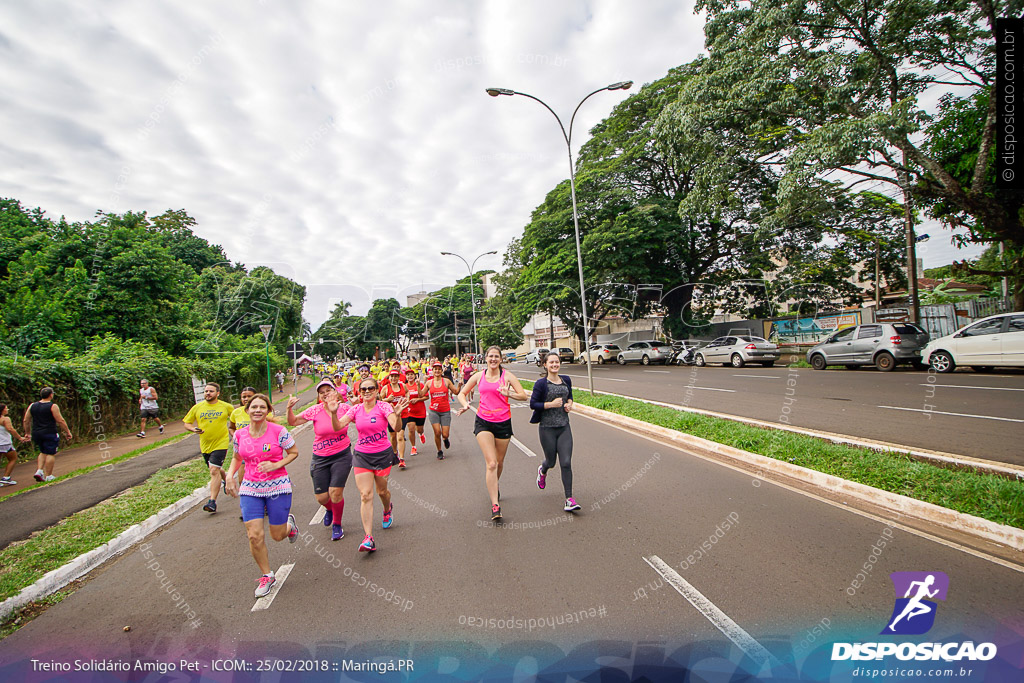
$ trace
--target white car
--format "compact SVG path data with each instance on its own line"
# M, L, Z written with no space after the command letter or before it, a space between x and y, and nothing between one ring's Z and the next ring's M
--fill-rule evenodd
M952 334L930 341L922 351L922 361L941 373L951 372L960 364L979 372L991 371L995 366L1007 366L1024 367L1024 312L1000 314L981 319Z
M546 357L550 350L547 348L542 347L531 351L526 355L525 360L526 363L533 363L539 366L543 363L543 359Z

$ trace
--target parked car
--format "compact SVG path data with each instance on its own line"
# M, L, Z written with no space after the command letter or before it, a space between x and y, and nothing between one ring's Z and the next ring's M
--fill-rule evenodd
M525 362L530 363L534 363L539 366L543 364L543 361L547 354L549 353L550 349L542 347L529 352L526 354Z
M732 335L723 337L719 337L697 351L694 358L695 365L701 367L713 363L720 363L724 365L731 365L736 368L742 368L746 363L755 362L765 367L771 367L780 357L777 345L759 337L743 335Z
M618 354L616 360L621 366L629 362L639 362L644 365L648 365L653 362L662 363L667 363L672 354L672 348L670 344L657 341L641 341L630 344Z
M555 350L558 354L561 362L572 364L575 358L575 353L571 348L565 347L559 347Z
M905 323L875 323L849 327L838 331L808 351L805 357L815 370L820 370L830 365L856 366L873 365L879 370L885 372L891 371L900 363L909 363L919 368L923 368L921 352L930 339L928 333L916 324Z
M955 333L931 341L923 348L922 361L941 373L951 372L959 365L966 365L979 372L991 371L996 366L1024 367L1024 311L986 317L967 326Z
M611 344L598 343L600 344L591 344L589 349L581 353L578 358L578 362L582 364L593 362L600 364L616 360L618 355L621 350L619 346Z

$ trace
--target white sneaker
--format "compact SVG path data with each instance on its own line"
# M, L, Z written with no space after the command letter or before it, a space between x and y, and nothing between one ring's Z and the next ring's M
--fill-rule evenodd
M255 597L260 598L266 596L270 591L276 580L272 572L271 574L262 576L261 578L257 580L258 584L257 588L255 590Z
M9 477L2 477L0 480L0 486L11 485L15 485L18 483Z
M44 481L48 482L56 480L56 476L54 475L50 475L45 477Z
M44 471L42 469L38 469L33 475L36 480L40 482L44 481L45 477Z

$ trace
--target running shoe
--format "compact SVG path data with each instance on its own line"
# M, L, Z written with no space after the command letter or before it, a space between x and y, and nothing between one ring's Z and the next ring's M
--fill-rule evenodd
M492 507L492 520L498 520L502 518L501 509L499 505L495 504Z
M50 482L56 480L56 476L54 475L50 475L45 477L44 481L46 482Z
M417 453L417 448L414 446L412 446L411 451L411 456L415 456L419 453Z
M450 449L450 441L448 438L444 438L443 441L445 449Z
M344 536L344 531L342 525L338 524L332 524L332 541L336 541L342 539Z
M226 496L226 478L222 477L222 491Z
M537 484L538 488L542 490L545 489L546 483L546 474L543 469L543 464L538 469Z
M424 433L420 433L419 437L420 435L421 444L425 444L426 442L426 438Z
M257 580L258 585L255 591L255 597L260 598L266 596L270 591L276 580L272 573L271 574L262 576L261 578Z
M45 477L44 473L42 469L38 469L33 475L36 481L40 482L44 481Z
M383 517L383 523L382 525L384 529L390 528L393 524L393 518L392 514L393 508L393 502L389 507L387 511L384 512Z
M5 477L0 478L0 486L7 485L15 485L18 483L10 477L5 476Z
M437 456L436 456L438 460L443 460L444 458L444 456L443 451L437 451Z
M145 433L146 432L140 432L135 435L135 436L140 438L144 438L146 436Z
M400 459L399 462L399 468L402 469L406 469L406 464L404 459Z
M367 534L364 539L358 548L359 552L372 552L376 550L374 541L372 537Z
M323 521L323 525L326 527L328 526L332 526L333 522L333 513L331 508L325 508L325 513Z
M165 426L161 425L159 427L159 433L162 434L164 433L164 427Z
M216 503L212 498L203 506L203 510L213 514L217 511L217 507Z
M298 536L298 532L297 523L293 514L289 514L288 519L288 539L291 544L296 542Z
M576 502L574 498L570 497L566 499L564 510L567 512L574 512L580 510L581 506Z

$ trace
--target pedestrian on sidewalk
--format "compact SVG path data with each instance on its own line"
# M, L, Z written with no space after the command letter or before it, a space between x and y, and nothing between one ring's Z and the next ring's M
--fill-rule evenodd
M530 422L539 425L539 438L545 459L538 469L537 484L539 489L545 489L547 472L555 466L556 456L560 466L565 499L564 511L575 512L581 509L573 497L572 489L573 477L571 466L573 440L569 420L569 413L574 405L571 378L559 376L560 358L557 352L550 352L545 359L546 374L534 384L529 406L534 412Z
M140 379L139 403L139 407L141 418L141 431L135 435L143 439L146 435L146 423L148 418L154 419L157 424L161 434L165 431L159 416L158 396L155 388L151 387L146 379Z
M52 474L55 464L55 460L60 444L60 437L58 427L63 431L68 441L72 440L72 434L57 405L53 402L54 390L47 386L40 389L40 400L32 404L27 408L23 417L23 430L26 434L31 433L31 438L40 451L37 461L37 470L33 477L38 481L52 481L57 478Z
M14 447L13 438L17 438L20 444L29 441L30 437L18 433L9 417L9 410L6 404L0 403L0 454L4 454L7 459L4 474L0 481L0 486L13 485L18 484L11 477L17 462L18 454Z
M221 490L225 485L225 475L223 464L226 457L229 440L228 428L229 420L234 408L231 404L219 399L220 387L217 383L209 382L204 389L204 400L193 406L183 420L186 430L200 434L200 451L210 471L210 499L203 509L213 514L217 511L216 500Z
M270 400L265 394L256 394L249 400L247 411L250 421L248 425L235 432L232 441L235 456L231 463L227 477L227 493L239 500L252 555L262 573L255 591L255 597L259 598L268 594L276 580L270 567L268 551L265 540L264 516L268 517L270 536L275 541L287 539L294 544L298 533L295 518L291 513L292 487L286 466L297 458L298 452L294 439L285 427L272 422L267 418L274 413ZM244 477L240 486L236 482L236 475L244 464Z

